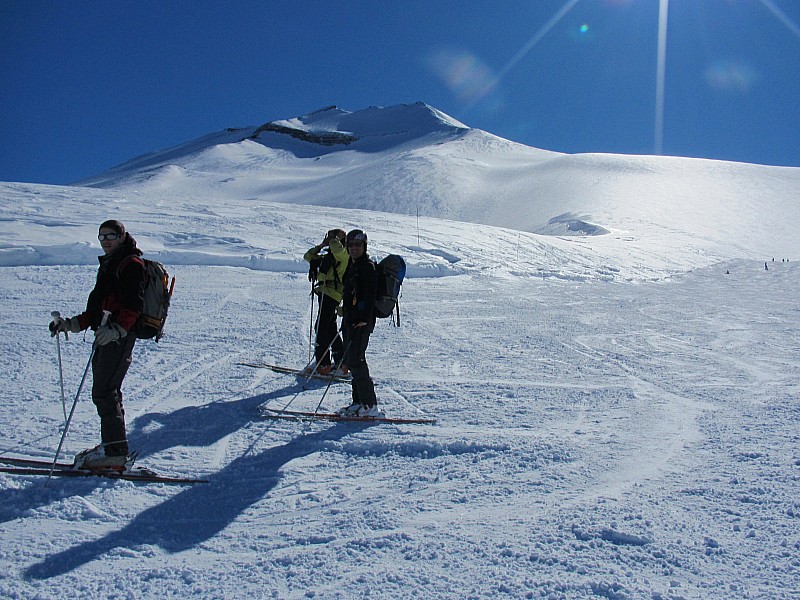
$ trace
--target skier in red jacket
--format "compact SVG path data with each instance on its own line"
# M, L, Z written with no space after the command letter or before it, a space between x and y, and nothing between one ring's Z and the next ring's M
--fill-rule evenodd
M99 257L99 267L94 288L89 295L85 311L68 319L56 317L50 325L52 336L62 332L76 333L90 328L95 331L95 349L92 358L92 370L93 378L92 397L101 421L101 444L78 454L75 460L75 467L97 468L124 467L128 461L129 448L127 439L121 385L130 365L136 337L131 331L138 318L143 306L145 280L145 267L135 240L120 221L108 220L100 225L98 239L105 254Z

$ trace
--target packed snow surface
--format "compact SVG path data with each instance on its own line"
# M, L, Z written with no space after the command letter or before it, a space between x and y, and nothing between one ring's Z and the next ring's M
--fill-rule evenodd
M66 396L62 402L56 341L47 330L51 310L67 316L81 312L96 275L97 225L108 217L123 220L148 257L163 261L178 279L166 334L161 342L139 341L124 389L130 441L142 464L164 474L206 477L210 483L187 486L0 474L0 596L10 598L649 598L799 598L800 578L800 246L796 241L800 169L661 157L556 154L521 146L464 126L424 104L354 112L330 108L255 134L259 127L231 130L131 161L77 187L0 183L0 304L5 335L0 338L0 455L52 459L90 351L92 334L60 338ZM301 423L263 419L258 408L334 409L349 402L348 385L315 383L237 364L257 360L302 367L309 358L309 332L315 312L302 254L333 227L365 229L373 258L399 252L409 264L401 302L401 328L380 320L367 351L381 406L389 416L435 416L436 425ZM87 385L78 402L61 459L97 443L99 426ZM312 135L347 134L359 140L333 147L287 134L284 127Z

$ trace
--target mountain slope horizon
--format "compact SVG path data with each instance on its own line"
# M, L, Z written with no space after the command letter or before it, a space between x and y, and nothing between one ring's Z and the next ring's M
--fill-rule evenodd
M275 120L258 126L230 127L169 148L141 155L96 175L74 183L76 185L103 187L118 185L120 180L142 171L163 165L171 160L180 161L219 145L243 143L249 140L277 151L290 153L299 158L316 158L343 149L372 152L396 147L415 139L435 135L456 137L470 129L453 118L422 102L409 105L399 105L386 108L372 107L353 112L331 105L297 117Z
M637 155L565 154L526 146L465 125L423 102L412 104L369 108L352 112L331 106L298 117L213 133L178 146L139 157L77 184L98 188L204 197L244 199L433 217L508 228L538 234L567 237L614 236L629 241L646 239L669 245L671 236L686 236L704 241L702 252L721 243L748 257L772 252L789 256L796 247L791 222L800 217L795 191L800 185L800 169L701 159Z

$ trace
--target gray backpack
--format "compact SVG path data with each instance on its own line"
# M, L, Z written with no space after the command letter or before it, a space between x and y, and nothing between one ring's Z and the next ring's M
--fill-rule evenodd
M131 331L138 339L153 339L157 342L161 339L175 284L175 276L170 283L169 275L164 265L158 262L140 257L130 257L119 264L118 273L129 260L138 259L143 263L145 271L145 283L143 307L138 319Z

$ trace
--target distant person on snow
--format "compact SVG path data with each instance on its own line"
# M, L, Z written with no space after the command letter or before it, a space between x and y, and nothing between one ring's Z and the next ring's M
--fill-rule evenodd
M75 466L85 468L124 467L128 461L129 450L126 432L121 386L132 360L136 336L127 332L135 325L143 306L145 279L145 267L135 240L120 221L108 220L100 225L98 239L105 254L99 257L99 267L94 288L89 295L85 311L69 319L55 318L49 327L53 337L61 332L77 333L88 328L95 330L95 349L92 359L93 386L91 396L101 420L101 445L81 452L75 458ZM104 311L111 312L106 323L102 324Z
M352 375L352 404L337 411L342 416L382 416L378 409L374 386L365 356L370 336L374 328L376 320L374 310L378 285L378 276L375 263L367 255L367 235L361 230L357 229L349 232L346 239L350 262L344 278L343 309L343 326L345 350L345 361Z
M310 373L315 371L323 375L329 375L337 365L336 375L345 375L349 371L343 359L344 348L337 321L337 310L342 301L344 284L343 279L349 263L347 248L343 244L346 233L341 228L328 231L322 243L308 250L303 259L310 263L309 278L314 284L313 291L319 298L319 311L316 324L315 359L305 370ZM328 249L324 254L320 254L324 249Z

